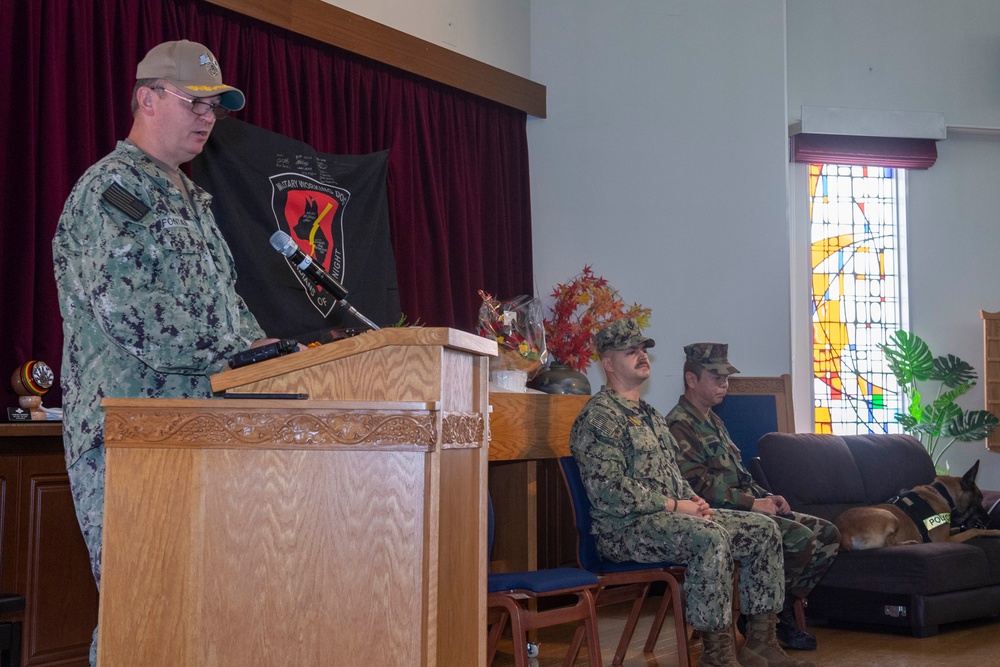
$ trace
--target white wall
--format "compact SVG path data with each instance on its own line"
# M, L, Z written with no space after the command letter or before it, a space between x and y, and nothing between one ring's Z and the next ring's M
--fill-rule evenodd
M546 296L555 284L568 280L589 263L629 300L653 309L649 334L658 342L653 352L654 372L644 397L665 412L674 404L683 387L680 378L684 344L700 341L730 342L730 359L747 375L772 375L790 371L788 238L786 220L786 141L783 1L625 0L533 0L531 20L532 79L548 86L548 119L528 119L536 293ZM595 365L589 375L596 390L604 381Z
M788 116L797 121L802 105L860 107L882 109L944 112L947 125L997 128L997 133L984 136L950 134L948 139L938 143L939 159L931 170L909 172L907 230L911 329L927 341L935 355L956 354L983 373L983 328L979 310L1000 311L1000 228L996 196L1000 180L1000 3L995 0L788 0L787 5L788 43ZM946 456L953 472L963 473L976 458L982 459L980 482L986 488L1000 488L1000 456L985 451L982 443L957 443ZM982 408L985 402L981 384L959 401L967 408Z
M548 119L529 119L536 289L542 295L589 263L625 296L653 308L654 374L645 398L661 409L670 408L680 389L681 345L704 339L731 343L731 360L747 374L775 375L792 370L790 263L804 262L805 248L789 246L790 233L801 239L805 218L794 211L793 170L787 163L787 123L798 119L802 104L945 112L948 125L1000 127L1000 2L993 0L760 0L667 1L531 0L531 78L548 86ZM926 339L936 354L957 354L982 370L982 326L978 310L1000 310L1000 236L993 194L1000 182L1000 138L953 135L939 144L939 161L930 171L912 171L909 180L908 247L912 328ZM982 457L981 484L1000 489L1000 459L975 443L953 447L948 461L956 472ZM809 354L807 325L796 334L795 345ZM966 397L969 408L983 405L980 386ZM798 293L794 308L808 317L808 305ZM808 416L809 399L799 394L797 407ZM592 384L601 384L600 370L591 369ZM809 387L800 373L795 387Z
M530 0L323 0L329 3L364 17L520 76L528 78L530 70L529 26Z
M785 210L796 203L787 156L787 127L806 105L944 112L948 125L1000 128L1000 2L994 0L368 0L326 0L330 3L548 86L548 119L529 119L536 289L541 296L588 264L618 287L625 298L653 308L654 376L645 397L662 410L671 407L680 389L681 346L701 339L730 342L732 361L748 375L774 375L792 371L793 343L808 356L808 330L792 340L790 264L803 259L789 243L789 234L801 234L805 220ZM1000 185L1000 136L952 135L938 144L939 162L930 170L910 173L908 230L911 324L937 354L955 353L982 371L982 326L978 310L1000 311L1000 231L994 193ZM976 443L953 447L949 462L959 472L981 457L980 481L985 487L1000 488L1000 458ZM983 405L979 386L966 399L968 407ZM808 305L796 294L795 308L808 314ZM798 398L798 408L808 414L808 399ZM590 380L599 387L602 374L594 369ZM796 375L796 388L809 384Z

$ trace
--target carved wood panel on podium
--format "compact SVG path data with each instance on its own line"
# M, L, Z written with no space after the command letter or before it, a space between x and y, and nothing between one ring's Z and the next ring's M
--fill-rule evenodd
M105 400L108 460L99 660L102 667L323 665L355 662L384 665L482 665L485 661L487 356L496 353L493 341L447 329L394 329L377 331L212 377L215 391L308 393L309 400Z

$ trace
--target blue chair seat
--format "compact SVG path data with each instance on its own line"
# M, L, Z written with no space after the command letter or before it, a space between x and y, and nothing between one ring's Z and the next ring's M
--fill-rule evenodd
M535 629L569 623L577 624L573 642L574 652L566 664L574 663L577 651L585 636L588 646L588 664L592 667L602 667L595 603L591 590L599 585L599 576L578 568L554 568L544 570L503 573L488 573L487 584L488 631L487 650L487 665L492 663L501 634L509 623L514 646L515 667L528 667L527 633ZM547 596L574 596L577 602L546 609L534 609L526 602ZM488 499L488 549L492 552L495 524L492 502Z
M515 591L528 591L534 593L548 593L556 590L580 587L595 587L598 583L598 578L595 574L576 568L555 568L546 570L506 573L489 573L488 578L488 592Z
M643 563L635 561L623 561L619 562L602 559L595 563L592 568L587 568L592 572L602 575L607 574L632 572L637 571L643 571L653 569L664 569L678 567L683 567L683 565L669 562L647 563Z

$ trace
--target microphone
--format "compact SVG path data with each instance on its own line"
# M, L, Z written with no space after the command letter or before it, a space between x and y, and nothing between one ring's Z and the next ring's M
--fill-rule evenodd
M273 248L290 260L308 277L315 283L324 288L344 307L356 318L374 330L378 330L379 326L366 317L349 304L346 299L348 292L343 286L310 257L301 251L295 241L285 232L278 230L270 238L270 243Z
M347 296L348 292L342 285L309 256L302 252L292 238L285 232L278 230L270 238L270 243L273 248L290 260L314 282L324 288L338 301L344 300Z

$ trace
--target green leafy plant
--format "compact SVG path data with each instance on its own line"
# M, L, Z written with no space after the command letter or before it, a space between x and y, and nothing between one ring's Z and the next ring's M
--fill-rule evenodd
M419 317L412 323L408 321L405 313L401 313L400 319L390 326L397 328L412 327L419 327L423 325Z
M908 402L907 413L896 413L895 418L905 431L917 437L928 451L938 472L947 475L948 467L941 464L942 455L956 442L978 441L986 438L1000 423L997 416L987 410L965 410L954 402L975 385L978 379L975 369L968 363L953 355L934 357L926 343L918 336L904 330L897 330L887 344L878 346L885 352L887 362ZM934 387L928 383L937 383L935 396L931 397L929 393Z

